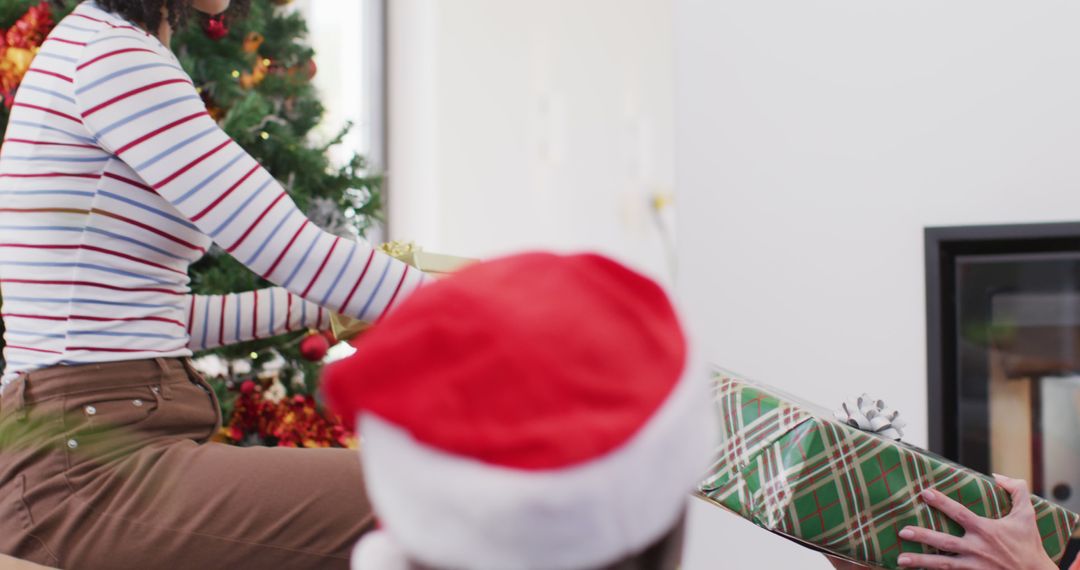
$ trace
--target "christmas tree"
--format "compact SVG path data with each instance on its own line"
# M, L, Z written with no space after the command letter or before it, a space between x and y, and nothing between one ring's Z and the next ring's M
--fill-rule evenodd
M363 157L355 154L344 164L331 164L326 151L340 143L348 131L348 124L329 141L316 141L310 136L325 112L311 81L317 70L313 51L304 43L307 27L301 15L285 6L292 0L253 0L243 16L229 12L213 18L194 14L187 26L173 35L172 49L202 95L209 113L223 129L281 182L295 202L319 226L342 237L358 238L375 220L380 210L380 177L370 174ZM280 413L317 422L319 435L273 435L253 439L261 444L317 445L342 442L344 436L318 413L312 403L319 363L300 354L306 330L283 336L213 350L224 362L241 364L230 368L218 384L225 417L245 423L243 429L226 430L227 439L254 441L244 430L275 430L266 416L279 412L265 409L258 395L264 387L253 382L267 362L274 361L274 387L279 393L273 403L280 401ZM5 127L11 99L35 49L47 33L77 2L48 3L23 0L0 0L0 26L6 29L0 50L0 84L5 105L0 110L0 127ZM215 294L246 291L271 286L219 248L214 248L190 269L192 293Z

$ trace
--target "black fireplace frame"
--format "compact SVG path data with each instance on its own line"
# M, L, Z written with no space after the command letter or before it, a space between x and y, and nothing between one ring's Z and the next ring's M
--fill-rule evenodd
M1027 253L1080 252L1080 222L942 227L929 227L924 230L926 291L928 424L930 450L955 461L959 456L959 434L949 419L958 417L958 348L954 332L956 325L955 271L957 255L993 255ZM984 472L989 469L988 457L982 465L969 463L970 467Z

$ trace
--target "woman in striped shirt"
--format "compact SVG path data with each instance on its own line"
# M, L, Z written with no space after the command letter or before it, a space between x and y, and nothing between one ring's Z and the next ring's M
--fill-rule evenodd
M349 451L236 448L206 442L220 421L211 391L189 365L191 351L326 323L327 310L373 321L425 281L422 274L364 244L342 240L311 225L275 179L218 127L168 47L171 33L191 8L211 14L226 10L227 0L87 0L56 26L36 56L18 91L0 156L0 282L6 331L0 416L0 551L53 566L85 568L330 568L347 566L348 548L372 523L365 497L354 491L360 471ZM279 287L235 295L199 296L189 294L187 267L205 253L213 242Z

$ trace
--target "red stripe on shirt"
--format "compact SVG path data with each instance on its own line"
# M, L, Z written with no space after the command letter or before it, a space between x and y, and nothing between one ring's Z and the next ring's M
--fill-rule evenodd
M36 320L62 321L75 320L82 320L98 322L131 322L148 321L161 322L175 325L181 328L186 326L177 320L154 316L138 317L114 318L83 315L57 316L38 315L11 313L1 313L0 317L7 318L20 318Z
M0 178L41 178L64 177L69 177L93 179L100 179L101 175L93 173L71 173L50 172L46 173L10 173L0 174Z
M63 38L53 37L47 37L44 41L54 41L67 44L79 46L85 46L88 44L85 42L80 42Z
M31 315L27 314L11 313L0 313L0 318L21 318L37 320L62 321L67 321L69 317L59 316Z
M62 354L62 352L58 351L29 347L11 344L7 344L6 347L12 349L29 351L41 353L54 354Z
M114 29L127 29L143 33L149 36L149 34L143 30L129 25L120 26L104 20L92 17L79 13L72 13L71 15L84 18L88 20L108 25L109 26ZM123 36L114 36L118 38Z
M287 193L283 192L271 202L242 235L236 243L231 247L226 250L231 253L237 249L241 245L275 205L285 197Z
M206 253L206 249L191 243L151 226L120 215L95 208L92 212L101 214L141 228L179 244L201 253Z
M335 239L331 247L318 268L308 285L301 294L302 297L306 298L322 273L329 261L340 240L341 239Z
M212 156L229 144L233 142L232 140L227 138L224 142L200 156L183 167L159 182L153 185L153 188L160 189L184 173L188 171L203 161Z
M195 306L198 300L198 297L191 297L191 305L189 310L188 321L186 328L187 333L190 337L191 331L192 333L195 311Z
M62 146L80 148L100 150L99 146L88 144L70 143L43 141L37 141L25 139L20 139L10 138L4 140L4 143L17 143L34 145L57 146Z
M258 330L258 310L259 298L258 291L255 291L253 295L254 300L253 304L252 321L252 333L253 339L259 339Z
M78 118L68 114L49 108L42 106L20 102L16 102L11 106L16 107L21 107L33 109L49 113L63 118L77 123L82 124L82 121Z
M374 248L370 253L361 274L350 291L339 311L341 313L345 313L350 302L358 289L359 286L363 281L372 263L375 253Z
M175 352L186 350L185 346L167 349L148 349L144 348L140 349L120 348L98 347L70 346L72 347L65 347L67 351L109 352L116 353L158 353L156 354Z
M271 266L263 276L263 277L268 279L283 259L286 254L291 248L300 235L303 229L310 223L310 219L305 219L304 221L281 251Z
M117 257L183 275L187 275L186 271L176 269L134 256L113 250L84 244L29 244L7 243L0 243L0 248L34 249L57 250L72 250L83 249Z
M156 53L152 50L147 48L123 48L100 55L81 64L76 67L76 71L81 70L97 62L120 54L134 52L139 52Z
M167 124L156 129L120 147L116 152L118 156L147 140L151 139L155 136L187 122L203 116L208 116L207 111L199 111Z
M103 102L89 109L82 114L83 118L87 117L118 102L144 92L168 85L180 83L191 83L186 79L181 79L172 79L151 83L126 92Z
M287 293L287 313L285 329L288 333L292 331L291 319L293 302L293 297L291 293Z
M6 283L32 284L39 285L80 286L127 292L148 292L165 294L177 296L182 296L186 293L166 289L154 288L132 287L125 287L102 283L89 281L46 280L24 279L1 279Z
M224 333L227 295L222 295L221 300L221 312L219 324L219 345L223 346L225 345L224 338Z
M405 264L405 269L393 294L380 316L376 321L377 324L389 313L392 306L399 294L408 274L410 267Z
M35 68L31 68L27 70L27 73L38 73L54 77L70 83L74 82L72 78L58 73L46 70Z
M205 208L197 214L190 218L190 222L196 222L203 217L217 206L237 188L253 174L261 168L257 163L235 183L213 201Z
M153 188L136 180L132 179L116 174L109 172L105 172L102 176L123 182L129 185L148 192L157 194L156 193Z

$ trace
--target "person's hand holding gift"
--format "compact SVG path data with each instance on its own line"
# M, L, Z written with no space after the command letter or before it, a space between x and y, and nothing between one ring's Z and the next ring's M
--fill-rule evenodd
M898 533L902 539L927 545L949 554L932 555L908 553L902 554L898 561L901 567L912 568L963 570L1057 570L1057 566L1046 554L1038 530L1029 490L1025 481L994 475L1000 486L1011 494L1013 508L1009 515L1001 519L982 518L954 500L935 490L925 490L921 496L926 503L946 515L964 528L965 534L961 537L919 527L906 527ZM828 557L836 570L867 570L867 566Z
M1000 519L989 519L978 516L961 504L935 490L924 491L921 498L929 505L945 514L964 528L964 536L958 537L927 529L907 526L898 533L902 539L927 545L953 555L933 555L906 553L899 556L899 564L903 567L914 568L968 570L1054 570L1058 567L1045 552L1039 532L1029 490L1025 481L995 475L998 484L1011 495L1013 505L1010 514Z

